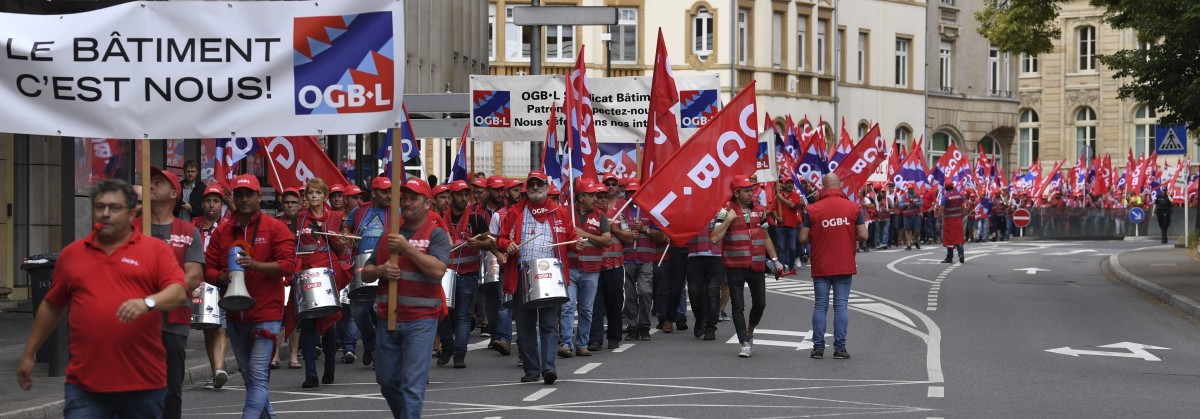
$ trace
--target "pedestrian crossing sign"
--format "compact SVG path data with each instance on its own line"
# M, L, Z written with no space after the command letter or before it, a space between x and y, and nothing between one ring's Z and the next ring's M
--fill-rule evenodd
M1163 126L1159 125L1156 130L1155 142L1156 146L1155 148L1158 155L1187 155L1187 125Z

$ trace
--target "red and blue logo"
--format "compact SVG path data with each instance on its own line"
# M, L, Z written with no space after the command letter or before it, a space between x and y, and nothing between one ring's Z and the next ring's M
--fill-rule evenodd
M474 127L497 128L507 128L511 126L511 104L509 91L495 91L477 90L472 92L472 102L473 106L472 121Z
M390 111L395 108L393 93L395 89L394 71L395 61L392 18L392 12L372 12L352 15L303 17L294 19L293 41L294 49L295 109L297 115L363 113Z
M716 116L719 111L718 91L714 90L686 90L680 91L680 100L681 128L698 128L706 124Z

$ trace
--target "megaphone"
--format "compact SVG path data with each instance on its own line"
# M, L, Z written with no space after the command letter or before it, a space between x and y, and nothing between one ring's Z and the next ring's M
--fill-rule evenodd
M223 297L219 300L218 305L221 308L228 311L242 311L250 309L254 307L256 303L249 293L245 285L245 275L244 268L237 261L238 257L245 253L243 247L239 246L235 246L230 249L228 257L228 266L229 284Z

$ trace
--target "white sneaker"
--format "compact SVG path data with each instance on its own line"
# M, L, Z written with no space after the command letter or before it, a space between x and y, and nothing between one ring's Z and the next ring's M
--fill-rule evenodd
M213 378L212 385L214 389L221 389L228 379L228 373L223 370L217 370Z
M751 357L752 351L750 343L745 343L741 345L741 349L738 354L738 356L743 358L747 358Z

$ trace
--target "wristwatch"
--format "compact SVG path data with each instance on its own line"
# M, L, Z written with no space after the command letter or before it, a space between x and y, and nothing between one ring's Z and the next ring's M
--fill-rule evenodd
M148 296L143 299L144 304L148 307L148 311L153 311L156 305L155 300Z

